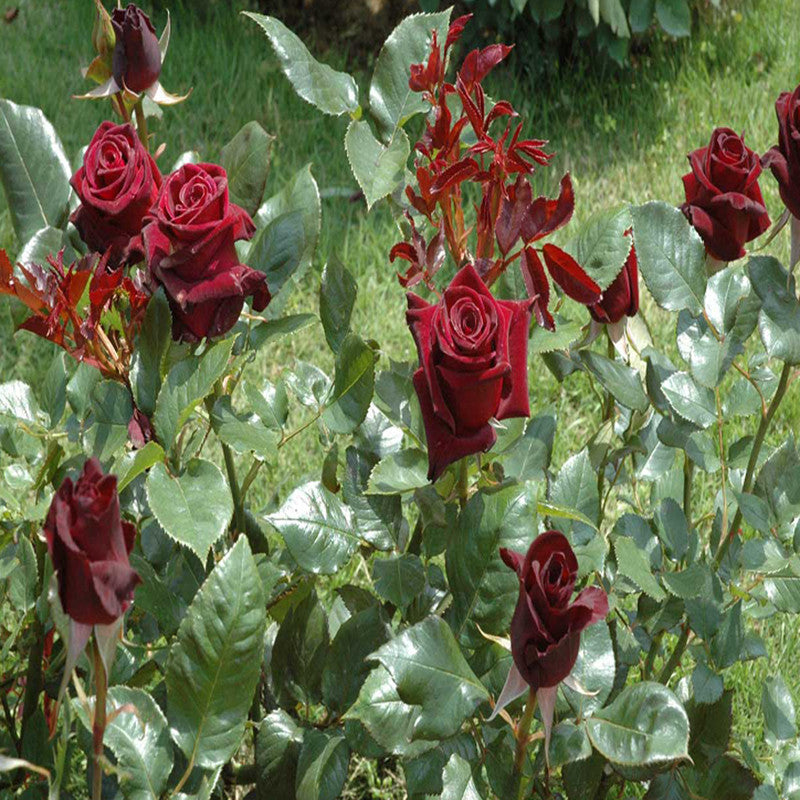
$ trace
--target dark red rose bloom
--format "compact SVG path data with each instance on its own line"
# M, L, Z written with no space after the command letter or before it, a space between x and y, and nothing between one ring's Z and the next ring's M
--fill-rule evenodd
M577 559L566 537L558 531L550 530L539 535L531 544L526 555L502 548L500 554L506 565L515 570L519 578L520 589L518 602L512 619L510 639L514 664L525 681L535 690L556 686L570 674L578 656L581 632L587 627L604 619L608 613L608 598L600 587L588 587L571 603L578 567Z
M762 165L770 168L778 182L781 198L793 217L800 218L800 85L792 93L786 92L782 93L776 102L776 111L779 123L779 143L768 151L762 158Z
M134 4L130 4L124 9L115 9L112 15L112 25L116 39L112 59L112 72L117 85L138 94L146 90L158 80L161 69L161 54L155 30L148 16Z
M421 366L414 375L413 382L421 405L429 453L429 479L435 480L449 464L465 456L489 449L497 438L488 420L530 416L527 383L527 345L532 301L496 301L472 265L468 264L459 271L437 304L431 305L412 292L407 295L409 307L407 321L417 346Z
M60 600L65 613L76 622L87 625L107 625L119 618L132 602L134 589L142 581L129 564L129 555L133 547L136 531L135 525L121 520L116 476L104 474L98 461L90 458L76 484L69 477L65 478L52 501L44 527L48 548L58 580Z
M600 301L588 306L591 317L596 321L602 323L615 323L626 317L633 317L638 313L639 305L638 265L635 247L633 245L627 259L620 273L610 285L604 290ZM625 234L630 236L632 232L630 228Z
M770 220L758 183L761 167L759 157L744 144L744 139L729 128L717 128L713 133L708 147L697 149L688 156L692 171L683 177L686 201L680 208L703 239L708 254L725 263L745 256L744 244L756 238L770 226Z
M143 257L141 234L143 219L154 203L162 183L162 177L154 161L141 143L132 124L117 125L106 120L97 129L83 158L83 166L72 176L71 183L81 203L70 218L89 249L102 253L109 252L108 266L113 269L134 263Z
M173 334L175 338L192 341L219 336L230 330L239 318L246 296L253 295L253 307L259 311L266 307L270 299L265 275L240 263L234 244L237 239L251 239L256 229L248 213L229 201L227 175L223 168L214 164L186 164L167 178L143 233L146 254L151 282L164 287L173 312Z

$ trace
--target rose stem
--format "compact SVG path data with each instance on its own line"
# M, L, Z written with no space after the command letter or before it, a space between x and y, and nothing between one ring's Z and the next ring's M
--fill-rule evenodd
M791 250L790 273L800 258L800 220L792 214L790 226L791 234Z
M458 481L456 489L459 501L460 508L463 509L466 504L468 497L468 469L469 465L468 461L468 457L463 457L459 463L459 472Z
M529 732L537 702L535 689L530 688L525 709L523 715L515 729L516 746L513 775L517 793L518 800L522 800L524 796L524 781L523 768L528 742Z
M613 418L614 414L614 401L610 392L606 391L603 403L603 410L601 427ZM602 499L604 488L606 460L604 456L599 468L597 480L598 496ZM610 360L614 360L615 356L613 343L606 327L607 343L607 356ZM603 516L603 507L601 503L598 513L597 523L599 527L602 522Z
M29 655L23 704L20 741L24 741L28 725L38 705L38 699L43 687L42 669L43 663L43 650L45 634L44 628L37 614L33 615L33 643ZM44 543L34 537L34 543L37 560L37 574L36 597L41 596L43 584Z
M244 510L232 452L228 445L221 443L227 473L234 505L234 521L237 533L245 533L244 516Z
M96 687L95 696L93 728L93 783L92 800L101 800L102 790L102 771L101 762L103 755L103 740L106 723L106 707L107 677L95 635L93 639L93 647L95 682Z
M145 150L149 152L148 131L146 116L143 109L143 101L139 100L134 107L134 111L136 120L137 130L140 140L143 145Z

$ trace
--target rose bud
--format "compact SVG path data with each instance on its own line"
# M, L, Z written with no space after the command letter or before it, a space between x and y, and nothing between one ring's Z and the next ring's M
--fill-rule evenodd
M515 667L526 683L533 689L554 687L570 675L577 658L582 629L604 619L609 611L606 593L599 587L587 587L571 602L578 570L577 559L566 537L560 532L552 530L543 533L534 540L525 555L503 548L499 551L505 564L517 573L519 580L519 597L511 625L511 647Z
M708 146L694 151L688 156L692 171L683 177L686 201L680 208L704 241L708 254L716 260L726 262L745 256L744 244L756 238L770 226L770 220L758 183L761 166L758 156L744 144L744 139L728 128L716 128Z
M85 626L109 625L122 616L132 602L134 589L142 581L130 565L129 559L136 533L135 526L121 519L116 476L104 474L98 461L93 458L86 462L81 475L74 484L70 477L65 478L53 499L44 526L48 548L58 580L58 592L63 610L73 621Z
M606 323L615 324L627 317L634 317L638 312L639 304L638 265L635 247L631 246L628 257L620 273L610 285L604 290L600 301L587 307L593 320L599 323ZM625 234L630 236L632 232L630 228Z
M782 93L776 102L776 109L779 125L779 143L768 151L762 158L762 164L770 168L779 185L780 195L786 207L794 217L800 219L800 85L792 93L786 92Z
M236 240L253 238L255 227L247 212L229 201L227 175L223 168L214 164L186 164L166 179L143 232L150 282L155 285L163 285L173 313L173 337L188 341L220 336L232 328L241 314L245 296L253 295L253 308L258 311L265 309L270 299L265 274L239 263L235 245Z
M115 9L112 16L112 24L116 40L113 53L112 66L113 77L118 86L137 94L143 92L157 82L161 71L161 55L158 38L149 17L134 4L130 4L124 9Z
M81 203L70 217L81 237L91 250L109 254L108 265L111 269L135 263L143 258L142 231L144 217L156 201L162 182L162 177L153 159L141 143L133 126L127 123L120 126L106 120L97 129L85 153L82 167L72 176L71 183Z
M415 294L409 292L407 320L418 350L420 366L414 375L413 382L421 406L427 439L429 462L429 480L436 480L450 463L471 454L488 450L497 438L489 420L529 416L527 377L527 345L532 301L508 301L495 299L471 264L466 264L456 275L438 303L432 306Z

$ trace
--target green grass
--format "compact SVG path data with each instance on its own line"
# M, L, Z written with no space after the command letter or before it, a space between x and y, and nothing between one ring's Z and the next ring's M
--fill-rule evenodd
M581 65L552 69L556 77L543 86L502 69L488 87L492 96L507 94L526 120L526 133L548 139L558 158L537 177L537 186L551 193L565 168L573 174L577 201L575 225L599 207L658 198L676 204L683 200L681 176L687 169L686 153L707 143L713 126L726 125L745 131L748 144L761 153L777 140L774 98L800 81L800 33L794 0L745 0L728 4L687 43L653 42L630 71ZM341 146L346 120L324 117L294 96L257 28L224 4L216 4L204 20L183 9L174 9L172 42L162 78L170 92L194 91L185 106L167 110L153 129L167 147L160 163L164 170L186 149L212 160L245 121L256 119L276 137L268 192L277 192L292 172L310 161L321 190L356 189ZM86 88L78 70L90 59L91 3L20 0L20 15L12 25L0 25L0 96L42 107L57 128L71 157L86 143L107 110L101 105L69 99ZM350 202L342 191L323 201L323 233L313 268L293 300L291 311L316 310L318 276L327 257L335 253L358 279L359 293L353 328L380 342L385 355L399 360L412 358L412 343L404 324L404 298L386 254L398 236L389 213L380 209L367 216L363 204ZM727 679L735 688L736 735L755 734L760 728L760 682L766 673L780 669L800 700L800 667L795 657L800 641L796 622L788 617L763 627L772 659L733 668ZM531 388L534 409L553 406L561 419L554 463L580 448L597 423L598 409L584 378L570 379L562 388L537 362ZM321 447L310 430L263 478L257 493L264 500L317 473ZM48 350L23 333L12 339L8 303L0 302L0 371L35 382ZM312 361L330 369L331 359L316 331L281 344L264 356L256 368L274 379L294 358ZM800 423L800 395L791 390L770 441L777 442ZM646 302L644 311L659 343L674 341L674 321ZM768 173L760 180L773 220L783 211L772 177ZM771 246L780 257L788 257L788 231ZM701 487L703 507L709 508L715 487L707 483ZM517 74L524 76L525 48L522 42L516 52ZM344 54L328 53L326 59L339 68L345 64ZM349 65L364 89L363 65ZM0 244L9 227L0 214ZM161 12L155 18L159 31L165 18Z

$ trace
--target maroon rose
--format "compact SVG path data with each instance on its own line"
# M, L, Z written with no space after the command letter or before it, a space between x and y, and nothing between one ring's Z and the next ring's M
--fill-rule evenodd
M154 161L140 141L133 126L129 124L117 125L106 120L97 129L85 153L82 167L72 176L71 183L81 203L70 217L82 239L93 251L109 253L108 266L113 269L134 263L144 257L141 236L143 220L155 201L162 183L162 177Z
M712 258L726 262L745 256L744 244L756 238L770 226L770 220L758 183L761 167L759 157L744 144L744 139L729 128L716 128L713 133L708 147L697 149L688 156L692 171L683 177L686 201L680 208L703 239L707 251Z
M770 168L778 182L781 197L784 203L794 217L800 219L800 85L791 93L787 92L781 93L776 103L776 111L779 123L779 143L768 151L762 158L762 165Z
M155 30L148 16L134 4L130 4L124 9L115 9L112 16L112 25L115 36L115 45L112 58L112 70L114 79L118 86L137 94L143 92L157 82L161 69L161 52Z
M48 548L58 580L59 595L64 612L75 622L85 625L108 625L122 616L132 601L135 587L142 581L130 565L129 559L136 533L135 525L121 520L116 476L104 474L98 461L93 458L86 462L81 475L75 484L69 477L65 478L52 501L44 527Z
M602 294L601 300L588 306L591 317L598 323L617 323L625 317L634 317L638 312L639 304L638 265L635 249L632 245L628 257L620 273ZM632 229L628 229L625 235L632 235Z
M223 168L214 164L186 164L166 179L143 234L151 282L164 287L173 312L173 337L190 341L219 336L230 330L239 318L246 296L253 295L253 307L259 311L266 307L270 299L265 275L240 263L234 244L237 239L251 239L256 229L248 213L229 201L227 175Z
M581 632L588 626L603 620L608 613L608 598L601 588L592 586L585 589L571 602L577 575L578 561L566 537L558 531L550 530L539 535L531 544L526 555L502 548L500 554L506 565L515 570L519 578L519 599L512 619L510 636L513 662L523 680L535 691L556 686L571 674L578 655Z
M421 405L428 447L430 480L436 480L449 464L465 456L489 449L497 438L488 420L530 416L527 382L527 345L532 301L507 301L495 299L471 264L466 264L456 275L438 303L432 306L415 294L409 293L407 319L419 353L420 367L414 374L413 383Z

